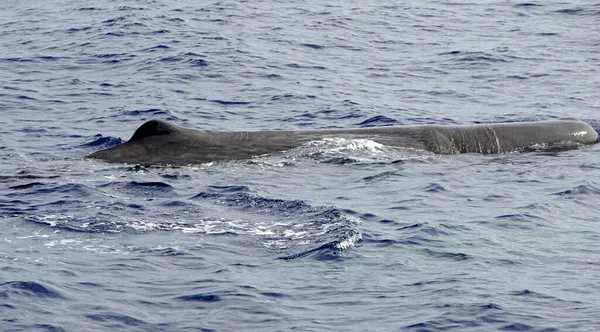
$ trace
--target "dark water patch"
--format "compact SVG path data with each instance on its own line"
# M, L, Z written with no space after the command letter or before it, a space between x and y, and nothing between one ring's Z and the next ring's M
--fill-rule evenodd
M174 172L170 173L163 173L159 174L162 178L170 180L182 180L186 181L191 180L192 177L188 174L181 173L177 172Z
M180 75L175 75L176 78L180 79L181 82L185 82L189 81L200 80L201 78L201 77L197 75L183 74L178 74ZM197 99L195 100L199 100L201 99ZM174 79L173 81L175 81Z
M595 195L600 194L600 189L594 186L587 184L580 185L570 189L550 194L552 195L561 196L567 198L576 198L580 196Z
M94 55L94 58L102 60L103 65L104 64L114 64L119 63L122 61L126 61L131 60L137 57L135 54L123 53L103 53L105 54L100 54ZM105 82L100 86L107 86Z
M533 329L533 327L529 325L521 323L514 323L510 324L500 327L499 330L504 331L529 331Z
M455 278L444 277L440 277L432 280L427 280L415 282L410 284L405 285L407 286L420 287L424 286L439 285L443 285L456 284L460 281Z
M472 259L472 257L466 254L462 253L456 253L441 251L436 251L429 249L423 249L424 252L428 255L432 257L437 258L449 259L457 261L464 261L470 259Z
M22 184L20 185L10 186L9 189L17 190L28 189L33 187L37 187L45 185L45 183L37 182L31 182L33 183Z
M342 110L338 109L328 108L327 109L323 109L316 112L304 112L304 113L282 119L282 121L287 122L301 122L297 124L299 125L312 126L316 123L315 119L334 120L343 120L348 119L361 118L365 116L356 110ZM294 96L294 99L298 100L307 99L315 99L317 96L308 95L306 96ZM340 127L334 124L324 128L338 128Z
M31 202L27 201L19 200L8 200L0 198L0 217L12 217L26 214L35 210L36 208L31 206Z
M66 101L53 99L51 100L45 100L45 103L54 104L65 104L69 103Z
M170 49L170 47L166 45L159 44L159 45L152 47L140 50L142 52L152 52L165 50Z
M188 252L172 247L160 247L156 248L140 247L134 247L128 247L128 249L134 252L145 254L149 254L156 257L174 257L189 256Z
M414 284L419 288L432 290L437 289L433 294L450 293L439 301L426 305L438 313L434 317L418 323L413 324L407 327L411 330L422 332L427 331L466 331L497 330L502 323L506 327L507 321L505 318L508 312L498 304L492 302L488 303L479 303L467 304L452 300L456 291L451 285L446 286L443 290L438 287L444 287L446 283L454 284L457 280L448 280L440 279L428 282ZM544 329L539 329L535 331L547 331Z
M153 182L146 182L130 181L128 182L113 182L105 184L98 186L101 188L110 188L110 189L128 193L133 193L137 194L141 196L156 195L161 196L168 193L171 193L174 189L172 186L166 183L157 181Z
M86 197L90 195L92 191L91 188L81 184L72 183L66 184L61 184L57 185L53 183L34 183L30 185L24 184L23 186L17 185L16 191L5 196L9 197L26 195L26 196L49 195L63 194L66 197Z
M458 59L458 61L473 62L489 62L493 63L498 62L507 62L507 60L489 55L480 55L472 54L474 55L469 55Z
M396 245L401 246L412 245L434 245L441 242L432 237L440 235L451 235L444 231L438 231L432 226L421 223L408 224L404 222L386 219L381 219L376 221L385 224L389 227L394 227L396 236L392 238L385 234L376 232L368 232L363 234L365 243L372 244L379 246L387 246Z
M514 214L508 214L497 216L496 215L495 219L509 220L517 222L531 222L535 220L543 220L543 218L527 213L518 213Z
M185 20L181 18L175 17L173 18L168 18L167 20L170 22L181 23L185 22Z
M377 215L368 212L366 213L362 213L347 209L343 210L343 212L348 214L359 217L361 220L368 221L376 221L380 219Z
M362 178L366 182L376 182L389 179L389 178L397 176L404 176L395 171L386 171L373 175Z
M363 239L366 244L373 245L380 248L385 247L394 246L401 243L401 241L393 239L383 238L379 238L371 237L365 234L363 235Z
M432 91L427 91L426 93L433 96L453 96L456 98L461 98L459 99L467 98L467 96L466 94L462 94L452 90L442 90L444 91L436 90L430 90Z
M449 223L442 223L438 224L438 229L442 230L437 234L435 235L446 235L450 236L457 235L449 232L466 232L471 231L471 228L461 224L457 224L448 222Z
M20 180L24 180L45 179L55 179L61 177L58 175L46 175L32 174L31 171L27 170L23 170L11 175L0 175L0 181L7 182L5 181Z
M49 287L37 282L27 281L11 281L0 283L0 298L5 298L15 296L22 296L32 298L51 298L60 299L64 298L59 292Z
M286 64L287 67L297 69L307 69L322 70L326 70L327 68L323 66L321 66L301 65L296 63L292 63L290 64Z
M24 95L20 95L15 97L18 99L23 100L35 101L38 99L28 96ZM38 129L38 131L42 131L40 132L46 131L42 129Z
M326 47L321 45L316 44L304 43L305 44L300 44L303 46L314 49L322 49Z
M209 188L215 192L224 193L246 192L248 192L249 188L245 186L231 185L233 186L211 186L207 187Z
M450 52L438 54L443 56L448 55L452 55L452 60L461 63L465 63L486 64L507 62L507 60L489 53L484 52L470 51L460 51L456 50Z
M176 118L171 114L169 110L165 110L156 108L152 108L150 109L143 109L127 111L122 112L121 115L129 116L133 116L136 117L142 115L146 116L159 117L163 118L167 117L167 120L171 120Z
M182 201L167 201L169 202L161 203L161 206L178 208L187 207L191 206L190 205L189 203Z
M8 57L10 58L0 58L0 62L14 62L23 63L34 62L32 59L26 58L12 57Z
M507 180L499 181L499 183L529 183L533 184L538 183L543 183L543 181L531 179L519 179L515 180Z
M394 220L388 219L382 219L378 220L379 223L386 224L393 224L400 225L400 223Z
M103 23L107 26L112 26L116 23L118 22L127 20L130 17L128 16L119 16L119 17L108 19L101 22L102 23Z
M105 137L100 134L98 134L93 137L97 138L94 141L80 145L80 147L100 149L104 149L119 145L123 143L123 140L120 138L108 136L109 137Z
M394 203L401 205L397 205L389 207L390 210L410 210L412 206L419 206L423 204L423 200L421 199L404 199L406 200L401 200Z
M186 63L190 64L193 66L203 67L204 66L208 66L208 62L206 60L200 59L189 59L191 60L187 60Z
M393 210L408 211L412 209L412 207L401 205L399 206L393 206L388 208L388 209Z
M165 248L161 249L154 249L150 251L147 253L151 253L156 256L171 257L176 257L185 256L189 255L189 254L176 248Z
M440 53L438 54L441 55L457 55L462 53L464 53L458 50L454 50L452 51Z
M66 330L60 326L49 324L35 324L34 323L33 328L38 329L41 331L52 332L67 332L67 330Z
M594 163L586 163L588 164L584 164L579 167L581 169L586 169L595 170L600 169L600 164Z
M414 330L421 332L440 331L444 330L444 328L441 322L437 322L436 321L432 322L424 322L408 325L403 327L403 329Z
M424 246L429 245L438 244L441 242L436 240L418 235L414 235L416 236L411 236L401 239L397 240L398 245L413 246Z
M204 56L191 52L188 52L178 56L170 56L161 58L157 61L162 62L176 62L185 64L189 64L193 67L203 67L208 66L208 62L206 60L202 59Z
M485 304L477 304L473 306L474 308L479 309L486 311L491 310L503 310L503 309L500 305L493 303L487 303Z
M119 6L118 9L120 11L142 11L147 9L143 7L139 7L123 6Z
M512 6L518 8L525 7L542 7L545 5L534 3L519 3Z
M66 60L70 59L69 57L65 57L47 56L38 56L37 59L44 61L51 61L64 60L62 59Z
M166 62L164 63L173 62L182 62L182 58L175 56L170 56L166 57L163 57L158 59L159 62Z
M545 295L532 291L528 289L522 289L524 290L514 291L509 293L509 295L513 296L524 297L529 297L543 299L553 299L553 297Z
M508 76L507 77L507 78L512 79L522 80L526 80L529 78L525 76L515 75L510 75Z
M342 165L353 164L361 162L359 161L361 160L351 157L331 157L329 158L324 158L319 162L322 163L327 164ZM313 157L318 157L318 154L313 154Z
M120 327L123 325L126 326L144 326L148 325L145 321L128 315L108 312L107 313L87 314L86 313L85 317L96 322L101 323L108 323L106 324L101 324L108 328L112 329Z
M396 124L399 122L396 120L382 115L379 115L374 117L365 120L357 125L361 126L359 127L372 127L384 125L389 125Z
M125 207L136 210L143 210L145 209L143 205L137 204L123 204Z
M436 193L449 191L445 187L440 184L436 183L432 183L423 188L423 191L431 193Z
M314 99L317 97L313 95L298 95L291 93L284 93L286 94L276 95L272 97L271 98L272 101L278 101L283 100L288 101L299 100Z
M585 9L581 8L567 8L563 9L554 11L557 13L569 15L580 15L584 13L585 11Z
M213 294L194 294L192 295L187 295L178 297L175 299L190 302L203 302L210 303L222 301L222 299L220 296Z
M453 235L441 227L438 227L427 224L422 224L419 230L421 232L426 234L430 236L446 236Z
M528 75L532 78L546 77L551 76L550 74L542 73L535 73Z
M250 104L250 102L242 101L236 101L218 100L210 100L208 101L223 105L246 105Z
M508 195L491 194L483 197L482 200L488 202L492 202L503 201L513 199L513 197Z
M406 233L411 233L413 234L417 232L420 233L424 233L430 236L446 236L453 235L446 230L459 230L459 228L448 227L448 224L440 224L439 226L435 226L427 223L417 223L405 224L400 223L398 228L395 229Z
M282 293L274 292L262 292L261 295L272 298L282 298L286 297L286 295Z

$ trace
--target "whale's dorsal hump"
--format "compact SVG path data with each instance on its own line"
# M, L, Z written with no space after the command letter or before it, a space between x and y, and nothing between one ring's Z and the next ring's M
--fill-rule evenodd
M150 120L141 125L135 132L129 141L135 141L143 139L147 137L170 134L182 130L179 127L164 121L160 120Z

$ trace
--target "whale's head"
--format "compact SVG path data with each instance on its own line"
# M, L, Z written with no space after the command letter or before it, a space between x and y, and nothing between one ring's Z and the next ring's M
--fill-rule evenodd
M186 142L185 135L187 129L178 126L161 120L150 120L141 125L134 133L130 140L122 144L103 150L95 152L87 156L87 158L99 159L107 162L120 163L147 164L179 164L176 158L183 155L182 151L185 151L185 146Z

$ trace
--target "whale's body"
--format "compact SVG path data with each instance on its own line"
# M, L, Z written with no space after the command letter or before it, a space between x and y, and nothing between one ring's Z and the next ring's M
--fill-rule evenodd
M250 158L254 156L279 152L298 147L308 142L328 138L368 139L384 145L419 149L441 154L470 153L492 154L517 151L540 145L549 145L561 143L590 144L598 142L598 133L585 122L573 119L549 120L548 121L461 125L424 125L303 131L255 131L223 132L188 129L160 120L151 120L139 127L129 141L120 145L96 152L88 156L108 162L121 163L172 165L180 165L204 163L215 161Z

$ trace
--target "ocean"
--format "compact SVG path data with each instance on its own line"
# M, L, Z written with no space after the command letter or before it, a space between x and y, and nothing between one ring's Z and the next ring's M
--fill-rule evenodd
M600 147L492 155L437 155L422 151L389 147L367 140L332 139L312 142L294 150L249 159L178 167L114 164L84 158L90 153L125 141L147 120L160 118L188 128L216 130L304 130L421 124L460 124L543 120L566 117L582 119L600 130L600 4L594 1L524 2L506 0L449 2L441 1L244 1L102 0L98 2L5 0L0 5L0 331L595 331L600 330Z

